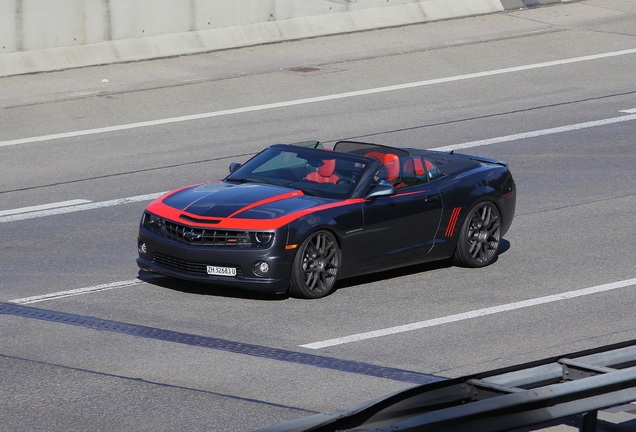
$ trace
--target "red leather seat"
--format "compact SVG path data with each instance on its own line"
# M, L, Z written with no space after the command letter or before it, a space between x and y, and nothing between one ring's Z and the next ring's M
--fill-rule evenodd
M417 157L413 157L409 159L404 163L404 170L405 174L410 175L417 176L421 176L425 174L425 169L421 158Z
M336 159L327 159L322 161L324 163L317 170L308 174L305 178L307 180L316 182L321 183L335 183L339 180L339 176L335 174L336 164ZM329 148L324 150L330 150Z
M382 179L391 182L392 182L398 179L400 175L400 163L399 158L397 155L389 153L370 152L365 155L371 157L378 159L382 163L386 170L385 178Z

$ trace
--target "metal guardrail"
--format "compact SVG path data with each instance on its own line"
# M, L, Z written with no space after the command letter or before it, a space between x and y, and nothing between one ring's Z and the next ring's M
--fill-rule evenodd
M469 376L418 386L387 397L341 410L311 416L260 429L259 432L396 431L503 431L532 426L584 413L581 430L587 432L596 430L597 411L636 400L636 340L618 344Z

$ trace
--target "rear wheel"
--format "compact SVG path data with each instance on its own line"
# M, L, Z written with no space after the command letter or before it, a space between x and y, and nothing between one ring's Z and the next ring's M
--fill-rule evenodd
M487 201L482 201L475 205L469 212L464 222L460 232L455 254L455 262L460 265L467 267L483 267L489 265L497 258L500 241L501 229L501 219L499 210L494 203Z
M326 296L332 291L337 279L341 258L341 253L334 235L328 231L317 231L305 239L301 245L294 260L290 285L290 292L293 296L302 298L313 299Z

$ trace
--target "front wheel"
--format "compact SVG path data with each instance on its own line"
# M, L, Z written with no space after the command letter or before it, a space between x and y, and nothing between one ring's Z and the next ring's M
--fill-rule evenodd
M317 231L305 239L301 245L294 260L290 284L290 292L293 296L302 298L313 299L326 296L332 291L337 279L341 257L341 253L334 235L328 231Z
M462 226L459 236L454 259L457 264L462 266L475 268L490 265L497 257L500 243L501 227L501 219L499 210L491 201L483 201L476 204L469 212Z

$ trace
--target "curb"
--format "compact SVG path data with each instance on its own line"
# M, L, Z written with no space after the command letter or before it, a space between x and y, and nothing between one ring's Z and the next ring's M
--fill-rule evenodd
M107 64L138 61L194 54L316 37L437 21L568 2L573 0L424 0L402 1L402 4L378 7L360 7L357 0L343 0L346 6L330 7L328 14L305 10L301 7L278 19L271 19L234 25L230 23L216 28L120 39L103 40L92 43L77 42L70 46L54 46L41 49L20 48L26 43L15 41L13 51L0 54L0 77ZM74 35L67 30L58 30L54 24L40 32L47 35L65 32L64 36L69 40ZM71 9L62 17L72 21L78 12ZM17 38L10 29L3 34L0 28L0 35L13 39ZM119 21L116 25L132 27L139 24ZM8 16L15 21L28 21L24 16ZM25 32L24 40L32 40L36 37ZM160 10L154 13L160 18L166 17ZM48 45L50 37L44 41L38 41L40 45ZM35 10L30 15L43 14L41 10ZM242 13L238 13L235 19L242 20ZM90 26L91 22L81 22L85 26ZM94 20L99 24L103 17ZM273 10L277 4L273 1Z

